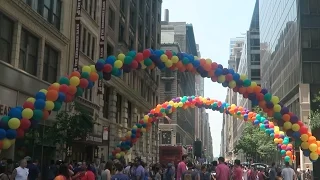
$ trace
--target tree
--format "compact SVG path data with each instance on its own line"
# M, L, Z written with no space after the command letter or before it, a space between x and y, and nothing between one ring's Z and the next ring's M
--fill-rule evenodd
M313 109L311 109L310 116L309 115L310 122L308 123L312 131L313 130L320 128L320 108L319 110L320 104L320 92L317 93L319 94L315 94L313 99L312 100L312 104L313 104L315 108Z
M95 121L91 115L85 109L80 107L79 105L75 104L74 106L75 112L73 113L65 111L61 111L56 115L56 119L50 127L46 128L43 139L46 143L53 144L57 144L62 145L60 146L66 145L66 147L70 147L75 140L80 139L85 139L90 132L92 132ZM59 150L66 151L64 147Z

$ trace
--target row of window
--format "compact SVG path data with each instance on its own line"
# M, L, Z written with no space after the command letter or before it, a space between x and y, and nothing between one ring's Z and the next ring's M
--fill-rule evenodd
M80 39L82 43L81 44L80 48L82 53L86 55L88 57L93 60L95 60L96 42L96 37L88 30L83 26L85 25L81 25L82 33L81 32L81 37Z
M97 0L82 0L83 9L89 14L92 19L96 20L97 16L96 17L97 4Z

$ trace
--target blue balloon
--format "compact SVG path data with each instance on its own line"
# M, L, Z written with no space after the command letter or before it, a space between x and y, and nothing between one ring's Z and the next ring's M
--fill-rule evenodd
M222 85L224 87L228 87L229 83L227 82L223 82Z
M17 133L16 130L10 129L9 128L6 132L6 135L7 139L15 139L17 137Z
M0 129L0 140L4 140L2 139L6 138L6 130L2 129Z
M198 68L200 65L200 61L198 60L194 60L192 63L192 65L196 68Z
M304 148L303 153L303 154L305 157L309 157L310 153L310 150L306 149L306 151Z
M240 75L238 73L234 73L233 75L233 79L234 81L238 81L240 79Z
M46 94L42 92L37 92L35 96L36 99L40 99L45 100L46 98Z
M218 68L215 70L215 75L218 76L222 75L223 71L222 69Z
M133 129L131 130L132 134L136 134L136 129Z
M58 100L56 101L64 102L66 98L66 96L63 92L59 92L58 96Z
M43 110L45 107L45 101L42 99L37 99L34 104L35 109L38 109Z
M22 110L18 108L14 108L10 109L10 110L8 114L11 118L16 118L21 119L22 117Z
M259 120L255 120L254 123L254 125L257 125L261 122Z
M110 56L106 59L105 63L107 64L111 64L113 67L114 62L116 61L116 57L114 56Z
M229 73L232 75L235 73L233 69L228 69Z
M17 106L16 108L20 110L22 112L24 108L21 106Z
M134 135L133 133L131 136L132 139L135 139L136 137L135 133Z
M98 61L95 65L96 70L98 71L102 71L104 67L104 62Z

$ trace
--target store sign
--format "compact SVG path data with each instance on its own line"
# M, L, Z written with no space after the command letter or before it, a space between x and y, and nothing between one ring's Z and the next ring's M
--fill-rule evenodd
M101 14L100 31L100 36L99 49L100 47L99 54L99 58L104 58L105 42L105 24L106 8L106 0L102 0ZM103 86L103 81L101 78L98 82L98 94L102 94Z
M9 111L10 111L11 107L3 104L0 104L0 116L4 116L8 115Z
M75 23L75 52L74 56L73 71L75 71L79 70L79 65L80 57L79 59L80 43L81 28L81 24L80 20L76 20Z
M103 137L102 135L103 141L108 141L109 139L109 127L103 127Z
M86 141L97 142L98 143L102 143L102 138L101 137L97 137L89 135L86 137Z
M81 15L82 1L83 0L77 0L76 13L76 17L80 17Z

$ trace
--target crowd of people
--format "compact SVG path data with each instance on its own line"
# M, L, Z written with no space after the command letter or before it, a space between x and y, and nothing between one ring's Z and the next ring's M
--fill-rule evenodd
M193 160L186 155L182 155L182 161L177 164L172 163L164 164L150 164L148 165L144 162L139 157L135 158L134 162L126 164L123 162L117 160L105 162L97 163L78 162L68 163L60 161L54 162L53 160L46 170L45 176L40 169L37 161L31 161L31 158L24 158L16 168L11 161L7 161L5 166L1 165L0 180L38 180L42 179L47 180L176 180L264 180L268 179L273 180L279 179L288 180L294 180L298 177L295 172L287 162L284 168L280 169L277 168L274 162L268 170L254 166L242 166L239 160L235 160L233 165L226 163L223 157L220 158L210 164L200 164Z

